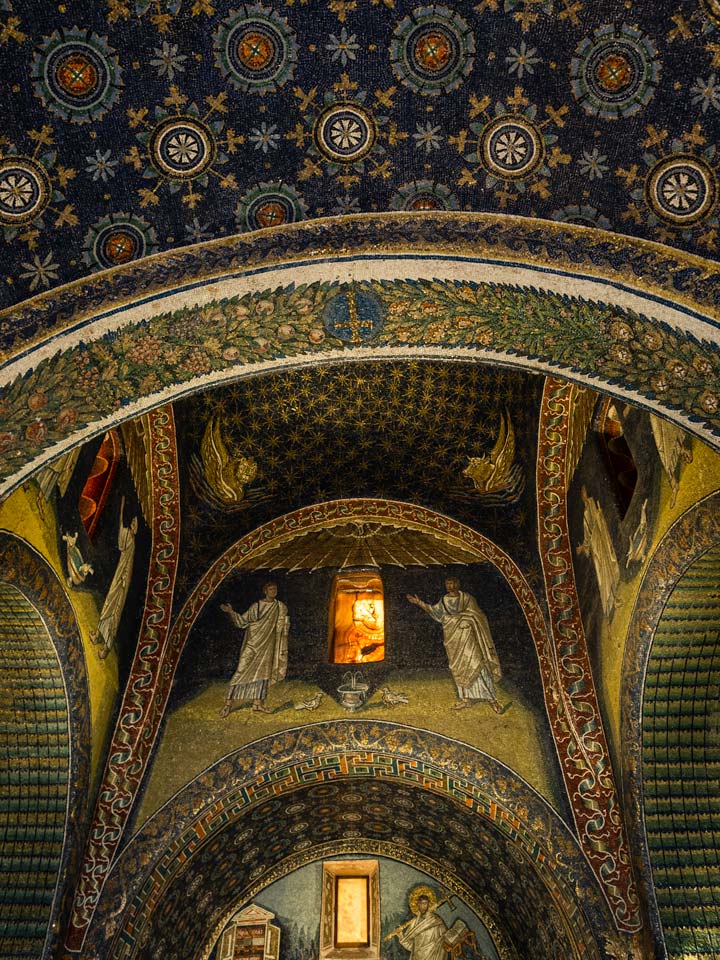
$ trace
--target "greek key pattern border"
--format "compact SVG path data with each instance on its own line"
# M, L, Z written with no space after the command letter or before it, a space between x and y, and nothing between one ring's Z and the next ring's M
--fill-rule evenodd
M611 930L613 922L602 894L576 839L545 800L501 764L481 752L438 735L382 721L337 721L318 723L263 739L217 762L156 813L126 847L110 873L86 946L111 960L128 960L136 955L137 942L163 892L199 848L230 821L246 815L251 807L309 785L356 777L390 779L450 797L463 807L491 822L539 872L560 909L591 945L601 931ZM118 912L117 903L127 905Z

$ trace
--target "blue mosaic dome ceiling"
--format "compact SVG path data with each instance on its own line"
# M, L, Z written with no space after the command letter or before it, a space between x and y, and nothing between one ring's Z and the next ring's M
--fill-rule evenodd
M3 128L0 143L1 306L9 306L50 287L163 250L211 238L312 218L359 212L448 209L499 212L585 224L662 242L714 257L718 240L718 126L720 106L720 4L711 0L651 4L634 0L482 0L478 3L419 5L391 0L277 0L273 4L215 0L103 0L57 5L28 0L1 0L0 22Z

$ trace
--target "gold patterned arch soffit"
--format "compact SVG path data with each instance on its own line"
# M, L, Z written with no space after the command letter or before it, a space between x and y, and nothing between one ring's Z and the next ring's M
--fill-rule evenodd
M595 932L611 933L613 921L576 838L550 805L513 772L485 753L435 734L382 721L341 721L300 727L257 741L221 759L189 783L149 819L123 849L100 896L95 919L86 948L112 958L127 960L138 955L138 945L155 910L162 911L164 899L178 874L187 874L196 854L247 814L313 785L372 778L376 769L387 783L447 797L463 811L479 816L484 824L497 829L516 849L518 862L526 864L544 885L561 917L576 957L598 958ZM277 860L270 873L249 873L250 886L237 892L243 900L256 894L262 878L270 883L286 873L290 863ZM206 941L225 913L225 909L209 920ZM385 840L375 852L394 856ZM424 870L439 862L430 855L426 865L415 863ZM353 838L350 845L357 851L359 838ZM305 862L301 853L295 867Z
M433 213L356 216L304 223L201 244L149 258L46 293L0 315L3 352L0 367L0 495L57 455L115 424L190 393L259 372L321 362L409 357L479 360L563 376L653 409L716 446L720 443L720 265L658 245L586 228L499 215Z

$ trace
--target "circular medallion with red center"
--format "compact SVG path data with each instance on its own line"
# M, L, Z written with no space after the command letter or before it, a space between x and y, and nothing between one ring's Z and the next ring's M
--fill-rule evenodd
M91 33L76 28L71 31L57 32L47 39L42 47L35 55L32 71L34 82L34 91L55 114L78 123L85 123L103 116L116 101L122 86L120 69L117 58L108 46L105 40Z
M297 56L297 46L294 33L286 21L271 10L257 5L244 4L240 9L232 12L220 25L214 36L214 47L216 63L226 78L237 88L245 91L263 93L279 89L293 74Z
M237 59L246 69L255 72L265 71L275 58L277 50L275 40L267 31L249 30L240 37L237 46Z
M453 90L462 83L472 69L474 61L474 37L467 22L457 13L444 6L435 5L417 10L400 22L394 32L390 47L391 64L398 79L416 92L426 95L436 95Z
M436 30L429 30L421 35L416 41L413 53L415 62L423 69L431 73L437 73L447 68L453 54L453 44L448 35Z
M97 86L99 81L99 73L97 68L85 54L77 52L73 52L58 64L55 75L58 84L69 96L84 97L91 93Z
M410 201L407 209L414 211L424 211L439 210L443 209L442 205L437 197L423 196L418 196Z
M236 212L239 227L244 230L253 230L280 226L304 219L306 212L305 206L298 194L286 184L262 184L242 198Z
M119 265L127 262L135 258L137 254L138 244L137 236L133 235L127 229L119 228L115 231L110 233L105 240L103 244L103 251L105 258L112 264Z
M597 28L591 36L583 39L577 47L570 65L570 75L573 94L588 114L608 119L632 116L649 103L659 83L661 70L656 46L650 38L636 27L625 24L608 24Z
M614 93L625 89L633 80L633 70L631 64L623 54L616 52L611 52L599 60L595 68L595 74L598 84L605 90Z
M390 204L391 209L411 212L438 211L453 210L458 208L458 203L456 198L446 186L432 181L414 181L414 182L403 185L392 198Z
M255 216L258 227L267 227L281 225L288 222L288 211L287 206L275 198L266 200L258 205L255 211Z
M95 223L86 236L84 244L84 261L95 269L104 269L123 265L153 252L157 248L155 230L141 217L119 213L106 217Z

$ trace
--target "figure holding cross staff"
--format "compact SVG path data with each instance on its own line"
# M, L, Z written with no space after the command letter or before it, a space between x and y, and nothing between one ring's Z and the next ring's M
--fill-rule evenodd
M444 939L448 929L444 921L437 912L438 907L445 903L451 904L452 896L448 894L438 901L435 893L431 887L424 885L418 885L411 891L408 900L413 917L387 935L385 941L396 935L401 945L410 951L410 960L445 960L446 954Z

